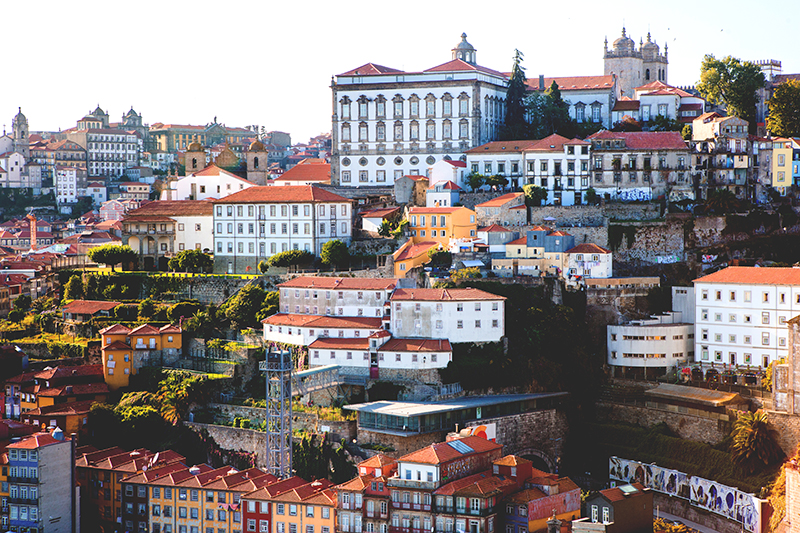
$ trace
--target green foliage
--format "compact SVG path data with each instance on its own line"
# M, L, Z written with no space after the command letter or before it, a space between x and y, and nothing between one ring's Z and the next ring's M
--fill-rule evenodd
M707 198L704 203L704 209L705 213L712 213L718 215L729 213L736 212L741 208L741 203L732 191L725 189L708 190Z
M269 264L267 260L263 260L258 263L257 268L259 272L263 274L267 272L269 268Z
M486 178L481 174L475 172L471 172L465 179L465 183L467 183L473 191L475 191L485 184Z
M139 315L139 306L136 304L122 304L113 309L113 313L115 318L119 320L126 321L134 321L138 319Z
M569 117L569 104L562 99L561 92L556 82L554 80L544 93L533 93L528 97L527 106L527 113L530 118L529 127L529 138L542 139L555 133L570 138L576 135L579 126Z
M328 478L336 484L340 484L352 478L357 471L347 458L342 445L336 451L327 440L327 433L320 438L312 435L305 437L298 442L293 443L293 465L296 475L305 479L319 479Z
M452 263L452 253L448 250L433 248L428 250L427 254L430 260L430 266L439 267L449 267Z
M701 66L701 81L696 85L701 96L713 104L724 104L729 114L734 115L748 121L750 133L755 134L757 130L756 115L757 91L764 87L765 77L759 66L749 61L742 61L731 56L719 60L710 54L706 54L703 59Z
M379 401L383 400L392 401L396 401L400 392L404 391L406 387L398 384L386 381L376 381L370 386L368 390L370 401Z
M278 253L270 257L267 261L268 265L274 267L285 267L309 264L313 261L315 256L310 252L303 250L290 250Z
M141 301L138 307L138 318L142 320L146 320L151 318L155 315L156 311L156 304L153 300L149 298Z
M485 178L485 182L488 186L496 188L502 188L508 185L509 180L505 176L498 174L494 174L496 175L489 176Z
M14 308L9 312L8 316L8 320L14 323L18 323L22 321L25 316L26 312L18 308Z
M170 306L167 311L167 317L170 322L177 323L182 318L187 319L194 316L199 312L203 310L203 305L196 301L183 301Z
M93 206L93 199L89 196L83 196L77 198L77 203L72 206L71 211L72 217L76 218L81 216L86 213L92 210Z
M506 96L506 112L504 124L500 132L500 140L511 140L528 138L528 124L525 117L526 111L527 82L525 73L525 69L522 65L524 55L519 50L515 49L511 74Z
M83 283L79 275L73 275L64 287L63 294L63 299L67 300L84 299L84 294Z
M769 130L773 135L787 138L800 136L800 80L790 79L783 82L776 87L772 97L769 101L769 114L767 118L767 125Z
M86 299L92 300L96 300L101 299L102 295L98 288L98 282L97 277L93 275L90 275L86 277L83 288L83 294Z
M186 332L198 338L207 339L211 338L219 334L220 323L217 314L217 308L212 304L207 307L205 311L198 311L190 318L183 323L183 327Z
M599 198L596 191L593 187L589 187L585 193L585 200L587 204L592 205L599 203Z
M626 238L626 242L628 249L632 248L634 243L637 229L636 226L621 225L615 224L610 224L608 227L608 244L612 251L618 250L620 245L621 245L623 236Z
M111 267L112 273L114 270L114 266L118 264L129 264L137 261L138 255L129 245L120 245L106 244L96 247L90 248L87 253L90 260L97 263L105 264Z
M173 271L188 272L210 272L213 268L213 260L212 256L197 249L189 249L181 251L169 260L168 265L169 269Z
M278 312L279 308L279 291L268 291L266 294L260 310L256 314L256 319L259 323L266 318Z
M734 423L734 428L732 433L731 456L734 462L745 469L749 474L777 463L785 456L776 440L776 431L769 427L769 420L766 412L762 410L754 412L741 412Z
M525 204L530 207L536 207L541 205L547 199L548 193L546 188L531 184L523 185L523 190L525 197Z
M248 327L254 327L258 325L257 314L263 307L266 299L267 294L259 285L251 284L244 287L232 298L226 303L224 311L226 317L236 324L237 328Z
M682 138L687 141L688 141L692 140L693 130L692 124L686 124L681 131Z
M680 121L676 119L671 119L662 115L658 115L650 119L649 126L649 131L682 131L684 128L684 124Z
M391 231L391 236L396 239L404 234L409 224L409 220L403 219L398 223L396 228Z
M31 306L32 302L32 297L26 294L22 294L13 301L13 305L14 309L18 309L25 312L29 310Z
M397 221L387 220L389 219L384 219L381 223L378 232L380 236L389 238L393 237L393 231L395 231L399 225Z
M457 284L465 280L472 279L478 279L482 277L479 268L475 267L468 267L451 271L450 276L451 281Z
M346 244L337 238L326 242L323 246L320 254L320 258L323 264L329 266L333 266L337 268L344 268L349 264L350 254Z

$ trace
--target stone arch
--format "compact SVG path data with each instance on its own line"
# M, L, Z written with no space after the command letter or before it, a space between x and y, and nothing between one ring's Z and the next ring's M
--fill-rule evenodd
M536 457L542 460L547 466L549 473L556 473L557 469L557 462L546 453L534 448L527 448L515 452L514 455L521 457ZM536 465L534 461L534 468Z

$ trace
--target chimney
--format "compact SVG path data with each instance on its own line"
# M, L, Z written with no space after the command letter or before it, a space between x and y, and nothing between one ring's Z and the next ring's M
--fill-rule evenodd
M544 91L545 90L544 81L544 77L543 75L539 75L539 89L540 91Z

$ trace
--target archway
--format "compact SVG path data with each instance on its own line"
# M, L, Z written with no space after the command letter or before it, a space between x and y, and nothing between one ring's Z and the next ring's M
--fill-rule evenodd
M556 473L557 468L556 465L556 461L552 459L549 455L537 449L531 448L516 451L515 455L519 456L532 461L534 468L551 473Z

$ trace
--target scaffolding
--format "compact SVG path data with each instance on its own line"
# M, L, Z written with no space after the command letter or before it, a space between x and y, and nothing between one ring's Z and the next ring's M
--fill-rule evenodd
M292 476L292 394L291 390L292 354L287 350L268 351L264 367L266 371L267 423L267 465L269 472L282 480Z

